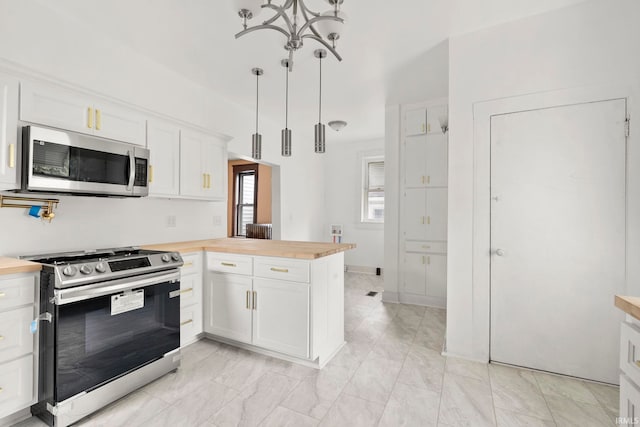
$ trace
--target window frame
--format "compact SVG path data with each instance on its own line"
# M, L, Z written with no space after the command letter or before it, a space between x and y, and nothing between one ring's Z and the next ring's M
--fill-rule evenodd
M366 155L362 157L362 167L361 165L362 175L360 197L361 197L360 210L360 223L365 224L384 224L384 215L382 219L368 218L369 204L369 192L383 192L383 200L386 199L385 192L385 185L380 188L373 189L369 187L369 165L373 163L382 163L385 168L385 160L384 155Z
M258 172L259 169L258 164L245 164L243 165L233 165L233 181L234 185L233 194L234 199L233 204L232 227L233 237L246 237L246 235L239 234L237 229L239 221L238 219L239 209L238 209L240 198L240 176L249 172L253 172L254 178L254 186L253 215L253 223L256 223L257 219L258 201L258 181L259 177Z

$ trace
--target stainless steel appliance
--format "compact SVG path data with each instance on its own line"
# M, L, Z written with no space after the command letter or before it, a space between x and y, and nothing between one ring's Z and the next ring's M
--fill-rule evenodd
M179 367L180 353L180 267L183 262L179 253L144 250L135 248L114 249L22 257L42 264L40 295L40 311L39 384L39 401L31 411L52 426L67 426L149 382Z
M23 146L22 191L111 196L125 196L138 197L148 195L148 171L149 152L146 148L130 144L69 132L34 126L25 126L23 130Z

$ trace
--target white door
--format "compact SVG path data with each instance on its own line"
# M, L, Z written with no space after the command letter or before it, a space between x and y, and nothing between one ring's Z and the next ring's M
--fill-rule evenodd
M267 279L257 278L254 281L253 345L262 347L287 354L303 358L309 358L309 285L305 283L291 282Z
M180 138L180 194L184 196L205 197L204 193L207 182L207 178L202 169L202 149L203 139L201 135L191 132L182 130Z
M426 295L432 297L446 299L446 274L447 266L446 255L438 254L430 254L426 256L427 260L426 273Z
M246 343L251 343L252 329L251 292L253 280L249 277L227 274L217 274L211 273L205 290L206 296L205 305L207 309L205 327L206 332Z
M403 217L405 239L412 240L426 240L427 232L427 216L425 215L426 197L426 189L407 189L405 192L405 199Z
M224 142L209 136L203 146L203 172L207 174L207 183L205 191L207 199L226 199L226 184L227 168L226 151Z
M118 104L102 101L94 104L95 114L95 135L102 137L131 143L144 146L145 145L146 125L146 120L145 116L138 112Z
M421 109L407 110L405 116L405 136L417 135L426 133L426 129L427 111L423 108L419 108Z
M625 147L624 123L626 112L626 100L613 100L494 116L491 122L491 360L609 383L618 383L619 323L623 316L613 305L614 295L625 292Z
M403 280L404 284L403 288L404 292L419 295L426 296L426 259L427 255L419 253L415 253L405 252L404 257Z
M149 120L147 128L147 147L150 151L149 178L149 195L175 196L179 194L180 176L180 129L170 123Z
M416 136L406 138L405 143L405 159L404 163L405 183L405 187L424 187L426 184L426 165L428 160L427 143L426 136Z
M426 191L426 229L425 240L438 241L442 241L447 240L447 188L431 188Z

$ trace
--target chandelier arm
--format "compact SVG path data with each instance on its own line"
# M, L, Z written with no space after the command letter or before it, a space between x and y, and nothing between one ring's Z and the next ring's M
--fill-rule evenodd
M314 35L320 38L322 38L322 37L313 26L314 25L310 25L309 28ZM302 14L306 22L310 21L305 10L305 8L303 4L302 13ZM309 13L314 13L309 11Z
M281 32L283 34L289 39L290 35L288 32L280 27L273 25L258 25L246 29L236 34L235 37L237 39L247 34L257 30L266 29L270 29Z
M320 43L326 47L339 61L342 61L342 57L340 55L331 45L321 38L311 34L308 34L301 37L302 39L309 38L314 40Z
M300 29L297 33L298 37L299 36L304 33L305 30L315 23L320 21L329 20L337 21L341 23L344 23L344 19L334 16L319 16L311 19L306 22Z
M294 28L292 23L287 15L285 11L289 6L286 5L281 7L276 6L269 3L261 6L264 8L268 8L273 10L277 13L274 16L266 21L264 21L262 25L269 25L276 21L281 16L286 23L289 29L290 33L294 33Z
M303 12L304 15L305 13L305 12L315 17L321 16L321 14L319 13L314 12L305 5L304 0L298 0L299 3ZM307 19L305 15L305 19Z

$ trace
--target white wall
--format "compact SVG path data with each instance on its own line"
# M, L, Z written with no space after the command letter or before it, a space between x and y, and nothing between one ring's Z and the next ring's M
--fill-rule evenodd
M488 303L477 299L480 284L487 280L474 270L473 241L477 237L473 222L488 215L474 206L474 186L488 186L489 182L474 182L474 170L476 166L473 107L482 101L584 86L621 85L628 87L630 113L637 109L640 84L640 27L640 3L635 0L597 1L584 2L576 6L502 25L450 40L450 65L449 86L450 110L449 155L449 212L447 353L479 360L488 359ZM627 285L629 294L638 294L640 290L640 197L640 133L632 128L628 143ZM485 253L485 259L476 261L488 263L488 257Z
M50 1L18 1L0 0L0 65L22 71L27 70L36 77L49 77L130 103L164 115L234 137L229 146L230 151L249 156L255 116L253 106L238 106L113 40L104 37L74 18L62 15ZM225 204L167 200L129 200L64 197L54 223L42 226L22 216L22 211L15 209L1 209L0 216L5 234L0 242L0 255L49 250L98 247L116 244L132 244L225 236L226 225ZM302 140L313 141L300 135L294 142L294 157L282 160L279 153L279 127L263 120L261 126L263 136L263 158L268 162L281 165L282 192L281 196L282 238L293 240L312 240L321 238L323 196L324 192L322 158L314 155L312 142L302 146ZM171 230L163 226L164 219L169 212L177 214L177 227ZM222 225L213 227L214 216L222 216ZM310 180L316 181L315 192L307 191ZM75 229L93 231L77 233Z
M330 224L343 224L343 242L356 243L358 248L345 252L345 264L351 266L377 268L383 268L384 258L384 224L364 223L360 222L362 193L362 167L363 157L384 155L384 139L354 142L346 143L328 143L326 149L325 174L326 184L324 230L323 241L331 241L330 230Z

